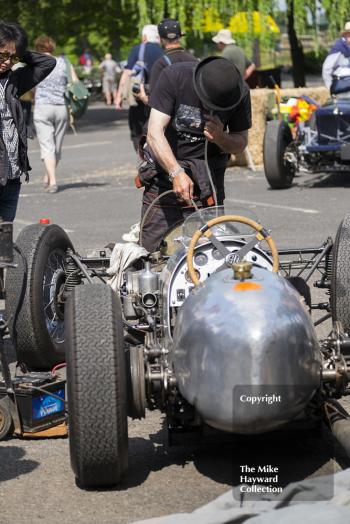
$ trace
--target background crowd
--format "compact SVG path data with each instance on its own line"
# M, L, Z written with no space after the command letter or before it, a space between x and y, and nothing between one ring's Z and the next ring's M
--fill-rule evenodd
M67 109L67 86L91 77L94 68L98 70L105 102L108 106L114 104L116 111L127 108L131 141L138 154L142 149L151 107L150 100L164 68L179 63L195 63L203 57L204 47L199 57L196 49L184 49L183 44L185 35L178 20L174 18L166 18L157 25L145 24L141 31L141 40L128 50L126 62L122 62L105 47L104 59L98 60L98 55L93 48L85 47L79 57L75 57L60 46L56 50L56 44L51 36L38 36L32 46L36 51L27 51L28 41L26 33L22 27L16 23L0 22L0 112L1 140L0 145L5 152L1 176L0 199L0 212L3 219L12 221L15 216L22 178L28 179L30 167L27 155L27 139L37 135L44 168L43 187L49 194L57 192L59 188L56 177L56 169L60 160L64 135L74 115ZM256 82L263 53L260 45L271 46L271 41L276 51L275 22L269 14L253 11L250 18L248 10L232 17L228 28L217 27L217 32L210 37L211 46L209 55L215 53L234 65L244 80L251 86ZM323 80L333 95L350 90L350 23L346 21L338 38L323 61ZM288 3L287 7L288 29L297 29L296 14ZM211 23L218 17L213 7L202 12L202 23ZM234 35L230 29L236 16L243 15ZM242 40L242 26L247 25L246 33L254 44L247 47L247 38ZM297 69L294 59L292 38L290 39L292 61ZM13 92L15 96L17 107L10 96ZM278 71L274 73L279 84ZM316 28L321 27L316 18ZM329 23L333 17L328 13ZM17 90L12 86L19 84Z

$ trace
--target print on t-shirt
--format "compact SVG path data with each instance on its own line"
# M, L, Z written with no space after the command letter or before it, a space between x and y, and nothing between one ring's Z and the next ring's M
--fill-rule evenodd
M177 110L175 117L173 121L173 125L179 137L190 142L195 142L204 141L204 128L205 120L202 112L200 108L183 104L180 104Z

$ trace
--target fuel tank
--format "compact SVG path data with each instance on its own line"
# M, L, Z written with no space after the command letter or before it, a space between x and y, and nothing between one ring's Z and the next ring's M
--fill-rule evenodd
M320 384L321 353L311 318L299 294L286 279L263 268L253 267L251 278L241 281L234 278L232 268L214 274L190 294L180 309L176 320L171 357L180 392L209 425L224 431L243 434L257 434L277 429L297 416L302 412Z

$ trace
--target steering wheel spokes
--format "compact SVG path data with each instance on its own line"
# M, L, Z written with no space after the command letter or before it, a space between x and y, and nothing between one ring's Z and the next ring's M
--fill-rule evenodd
M209 221L193 234L189 246L187 254L187 259L188 273L193 283L197 286L201 284L197 276L193 263L194 250L200 238L204 235L223 256L228 267L232 267L232 264L243 259L244 256L262 241L265 240L270 248L273 262L273 272L277 272L279 267L279 260L278 251L269 231L260 224L253 220L239 215L224 215L215 218ZM230 252L223 243L222 244L209 229L217 225L226 222L236 222L248 225L257 232L254 238L239 250L235 252Z

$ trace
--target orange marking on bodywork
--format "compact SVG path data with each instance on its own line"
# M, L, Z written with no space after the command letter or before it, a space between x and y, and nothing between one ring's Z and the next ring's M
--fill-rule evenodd
M262 289L262 285L255 282L249 282L245 281L243 282L237 283L233 288L234 291L242 292L243 291L254 291Z

